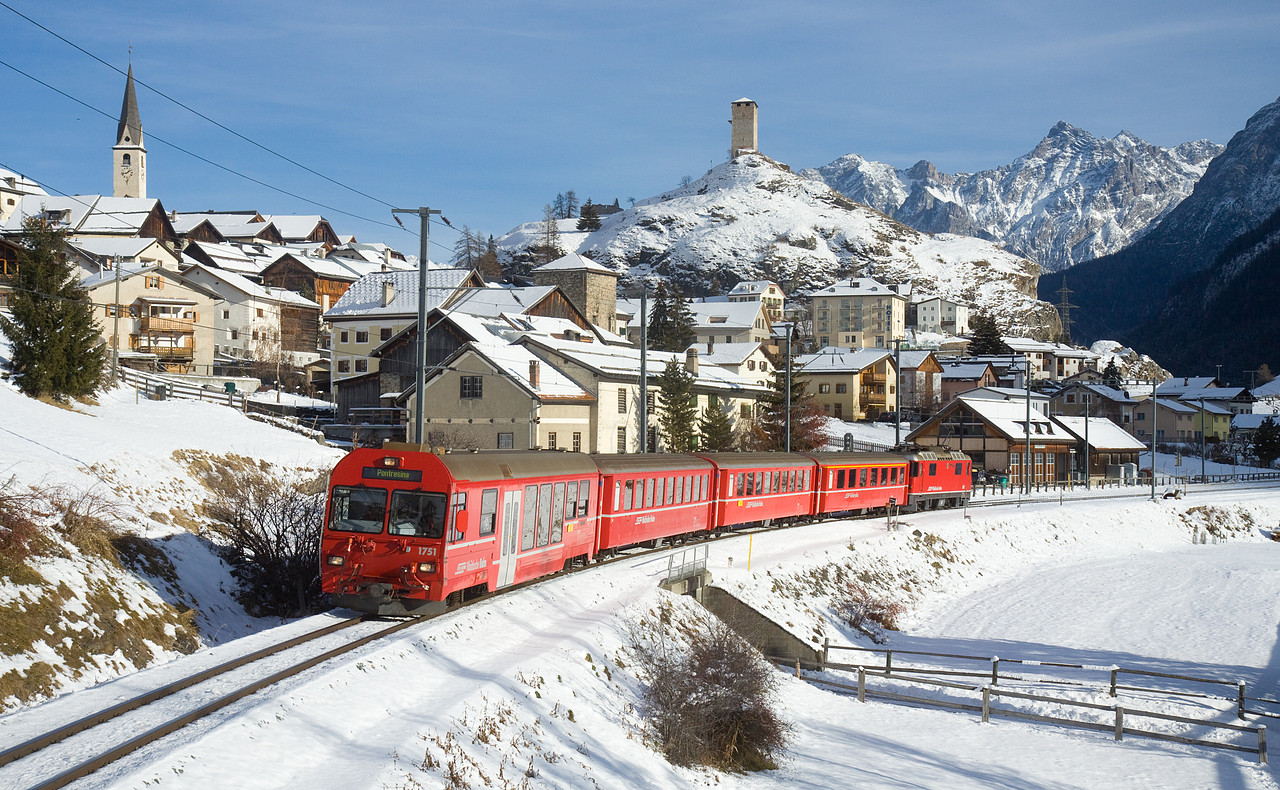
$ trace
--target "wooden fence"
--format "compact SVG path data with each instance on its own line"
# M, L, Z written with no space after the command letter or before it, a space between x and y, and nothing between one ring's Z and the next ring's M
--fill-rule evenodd
M1104 705L1042 694L1031 694L995 687L995 680L977 686L916 676L908 677L901 674L906 668L898 667L899 676L893 676L890 662L882 669L853 665L824 663L816 669L848 669L857 671L857 685L803 675L800 661L794 661L795 676L811 683L855 694L859 702L866 702L868 697L932 707L981 713L982 723L989 723L992 715L1039 723L1114 733L1115 740L1122 740L1125 734L1171 742L1255 754L1261 764L1267 764L1266 725L1248 726L1127 708L1119 705ZM1256 746L1190 737L1126 726L1126 718L1162 720L1233 732L1253 733ZM1113 723L1038 714L992 705L992 698L1018 699L1110 713ZM981 704L934 698L868 687L867 676L876 676L901 682L940 687L962 692L981 693ZM778 665L789 668L794 664L788 659L770 658ZM998 659L989 659L993 662L992 676L998 678ZM947 655L904 651L916 655ZM1081 665L1053 664L1052 666L1072 667ZM949 671L943 674L975 674ZM1171 677L1181 676L1142 673ZM1108 667L1109 672L1119 668ZM1117 687L1112 685L1112 695Z

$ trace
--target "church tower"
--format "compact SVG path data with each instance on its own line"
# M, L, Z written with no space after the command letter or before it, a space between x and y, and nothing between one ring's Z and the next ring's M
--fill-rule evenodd
M736 156L744 150L758 151L757 134L757 119L758 107L755 101L748 98L742 98L732 103L731 132L731 158Z
M118 127L117 142L113 149L113 194L117 197L146 198L146 150L143 144L142 128L136 98L132 68L130 63L121 113Z

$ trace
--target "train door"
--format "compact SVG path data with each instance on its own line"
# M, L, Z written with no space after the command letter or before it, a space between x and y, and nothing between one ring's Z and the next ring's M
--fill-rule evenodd
M502 523L502 530L499 542L497 582L495 587L500 588L513 584L516 567L516 559L520 530L521 494L519 490L507 491L503 496Z

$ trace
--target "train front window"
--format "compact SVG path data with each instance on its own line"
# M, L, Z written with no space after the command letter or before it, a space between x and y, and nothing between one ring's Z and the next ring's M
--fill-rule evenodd
M368 533L381 533L386 516L387 490L378 488L336 486L333 490L329 524L329 530Z
M396 535L438 539L444 536L444 518L447 500L444 494L410 491L394 491L391 498L390 533Z

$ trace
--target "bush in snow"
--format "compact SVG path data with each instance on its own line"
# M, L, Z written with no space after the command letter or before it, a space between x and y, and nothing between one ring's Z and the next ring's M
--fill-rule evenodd
M33 502L32 495L18 493L14 490L15 480L11 478L0 486L0 576L13 578L18 575L31 553L33 544L39 536L39 528L29 516Z
M223 542L225 553L241 586L239 598L246 611L256 616L303 616L325 608L319 580L319 545L325 498L324 478L297 472L274 472L247 459L228 457L206 459L193 469L210 492L203 505L204 514L212 521L212 530Z
M726 625L711 615L681 627L674 625L670 609L665 609L659 616L662 635L657 639L640 624L633 629L630 647L648 683L644 693L648 717L662 749L669 760L678 765L704 765L723 770L752 771L772 769L785 746L789 727L772 708L772 698L777 679L776 672L757 651ZM676 629L687 644L682 652L667 636L669 629Z
M905 606L901 603L877 594L857 581L849 581L840 595L833 600L833 608L837 616L848 625L866 634L877 643L883 642L883 629L897 630L898 620L905 611Z

